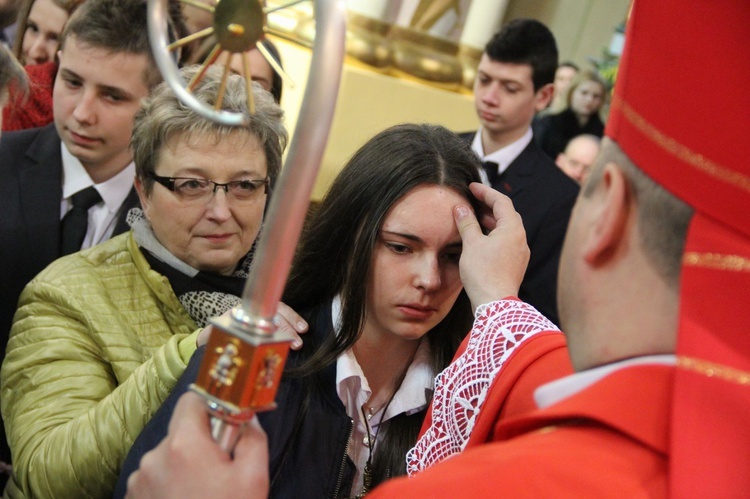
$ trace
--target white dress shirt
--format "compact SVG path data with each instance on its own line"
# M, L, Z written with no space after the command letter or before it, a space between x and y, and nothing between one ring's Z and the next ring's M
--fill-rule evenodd
M503 173L509 166L521 153L526 148L533 138L531 126L522 137L508 145L490 154L485 155L481 139L482 127L476 133L471 146L473 150L483 162L493 162L498 164L498 175ZM484 184L490 185L489 180L485 171L481 168L480 175Z
M79 160L68 151L65 145L61 141L61 148L63 168L63 198L61 202L61 220L71 207L71 196L93 185L103 200L89 209L88 214L88 227L81 249L87 248L109 239L112 235L117 222L116 218L121 207L133 186L135 174L135 167L133 161L119 173L105 182L95 184Z
M671 354L638 357L617 362L582 371L545 384L536 389L534 396L537 406L543 409L575 395L609 375L617 371L631 366L655 364L664 365L676 365L676 356Z

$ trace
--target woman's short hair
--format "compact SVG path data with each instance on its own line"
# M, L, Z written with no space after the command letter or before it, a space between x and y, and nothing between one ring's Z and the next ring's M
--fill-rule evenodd
M647 260L670 288L678 290L685 242L688 229L693 213L693 209L646 175L612 139L605 137L602 141L600 152L594 165L582 188L582 196L591 197L602 180L604 168L608 163L615 163L624 173L638 207L638 218L639 234Z
M257 138L266 155L268 175L273 183L280 172L283 154L288 137L283 121L283 113L270 94L254 83L252 87L255 109L252 115L248 110L245 78L237 75L228 75L221 110L244 114L248 120L248 125L235 126L223 125L209 118L203 117L181 102L166 82L156 86L135 117L131 143L137 175L148 194L153 185L150 174L154 173L162 150L171 138L179 134L184 134L188 140L192 137L214 137L218 140L225 136L243 130ZM223 71L221 67L209 67L192 92L197 99L213 107L219 92ZM189 82L200 70L199 65L182 68L180 75Z

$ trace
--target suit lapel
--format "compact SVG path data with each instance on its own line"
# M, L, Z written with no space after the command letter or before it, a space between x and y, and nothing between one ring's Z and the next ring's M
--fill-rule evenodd
M19 173L19 188L21 211L25 227L25 235L28 242L28 250L34 254L34 261L51 261L59 257L60 205L62 198L62 174L61 143L53 124L43 129L32 143L23 161L23 167Z
M25 226L25 233L31 249L49 261L59 258L60 230L60 204L62 200L62 171L61 142L53 124L44 128L30 146L24 158L24 163L19 175L19 190L21 201L21 211ZM126 221L128 211L132 208L141 206L134 186L129 192L118 213L113 235L118 235L130 229Z
M512 199L517 196L525 189L531 186L534 177L533 158L536 146L533 139L521 153L498 178L493 187L500 192L506 195Z

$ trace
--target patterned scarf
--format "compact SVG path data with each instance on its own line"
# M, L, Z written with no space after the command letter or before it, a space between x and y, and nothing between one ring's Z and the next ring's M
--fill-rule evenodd
M167 277L175 294L184 308L199 327L205 327L210 319L218 316L240 303L241 297L255 250L255 244L242 260L233 274L228 276L197 270L171 254L156 238L148 221L140 208L132 208L128 214L127 221L131 228L136 242L153 270Z

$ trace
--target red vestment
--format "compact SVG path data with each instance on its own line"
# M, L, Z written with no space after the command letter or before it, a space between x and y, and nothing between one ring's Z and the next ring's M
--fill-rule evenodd
M494 442L473 448L440 463L413 477L394 480L375 490L369 497L375 499L387 497L446 497L457 498L496 497L667 497L669 420L675 366L655 365L640 365L622 368L579 392L549 407L515 419L498 423L494 429Z

